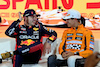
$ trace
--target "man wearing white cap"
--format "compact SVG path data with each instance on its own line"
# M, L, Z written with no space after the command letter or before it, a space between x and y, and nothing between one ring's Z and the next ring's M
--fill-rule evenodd
M62 56L62 59L57 59L58 57L58 55L53 55L48 58L48 67L64 66L73 67L78 67L79 62L81 65L80 61L84 61L83 57L84 58L86 58L93 53L94 47L94 38L91 31L85 28L81 22L81 14L77 11L73 9L69 9L66 15L66 16L63 17L63 20L65 20L68 26L68 27L72 27L64 31L62 38L62 42L60 44L59 50L59 54L61 54L61 57L58 58L61 58Z

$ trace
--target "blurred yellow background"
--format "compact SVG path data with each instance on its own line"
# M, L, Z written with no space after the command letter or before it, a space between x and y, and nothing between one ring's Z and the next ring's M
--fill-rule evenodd
M75 9L79 11L79 12L83 14L84 12L86 15L86 17L90 17L91 18L90 16L92 15L93 16L96 14L100 13L100 8L95 8L87 9L87 5L88 7L87 3L99 3L99 4L96 4L93 6L98 7L100 6L100 4L99 6L100 2L100 0L0 0L0 15L1 17L6 19L9 20L16 20L18 18L18 14L16 14L20 11L23 13L25 10L26 5L30 5L26 7L28 8L26 9L35 9L35 10L39 9L38 6L39 5L41 5L43 11L44 9L46 11L53 10L52 6L53 7L54 7L53 3L54 1L55 6L57 3L57 6L55 7L61 6L63 10L64 9L66 11L69 9ZM45 9L45 7L46 7L49 6L48 9ZM32 3L36 2L36 4L32 4ZM46 4L45 6L45 2L49 2ZM38 5L37 2L38 2L40 1L40 2ZM64 3L65 5L66 6L63 5ZM27 4L30 3L31 3L31 4Z

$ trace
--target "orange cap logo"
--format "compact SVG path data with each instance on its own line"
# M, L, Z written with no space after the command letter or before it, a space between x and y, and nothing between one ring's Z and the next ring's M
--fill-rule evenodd
M65 15L68 16L70 16L70 14Z

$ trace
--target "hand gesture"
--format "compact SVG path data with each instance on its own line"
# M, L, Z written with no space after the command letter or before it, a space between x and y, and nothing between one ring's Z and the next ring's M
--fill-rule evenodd
M63 51L62 56L64 59L65 60L69 58L70 56L74 55L74 53L69 51L65 52L64 53Z
M22 20L23 19L21 15L23 13L19 12L18 11L19 19L21 22Z

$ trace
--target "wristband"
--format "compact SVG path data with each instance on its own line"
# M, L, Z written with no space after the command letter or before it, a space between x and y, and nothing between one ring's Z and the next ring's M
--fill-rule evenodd
M47 43L51 44L53 42L47 39Z

